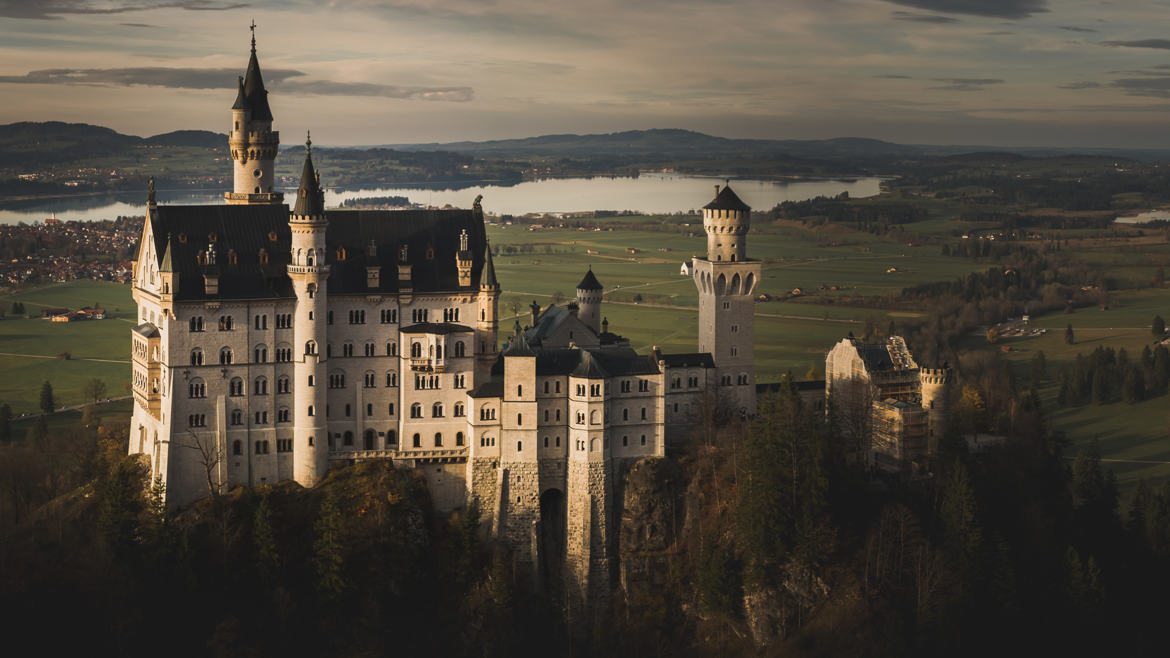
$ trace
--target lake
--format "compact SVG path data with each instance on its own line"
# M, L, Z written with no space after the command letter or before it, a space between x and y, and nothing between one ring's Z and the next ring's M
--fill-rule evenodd
M407 196L411 202L437 206L470 207L477 195L484 195L482 204L486 213L519 215L534 212L579 212L597 210L632 210L647 213L675 213L699 209L713 198L715 184L723 184L724 178L649 173L635 177L607 177L547 179L505 186L488 184L458 188L421 185L363 189L326 189L326 205L333 208L348 199L387 196ZM29 200L0 209L0 223L35 222L53 215L62 220L97 220L144 214L146 193ZM769 209L782 201L793 201L848 192L850 196L863 197L879 194L880 178L785 181L734 179L731 186L747 204L758 210ZM223 204L223 190L177 191L158 190L157 197L160 204ZM286 190L286 198L292 199L294 190Z

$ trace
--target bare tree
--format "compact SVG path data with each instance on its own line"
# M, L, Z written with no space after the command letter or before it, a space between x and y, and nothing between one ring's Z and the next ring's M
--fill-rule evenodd
M193 430L187 430L191 438L191 444L185 446L198 452L199 460L205 471L209 496L213 497L220 493L222 486L216 482L215 473L219 466L226 458L223 446L213 437L201 436Z
M102 379L95 377L86 381L83 385L82 392L85 397L96 404L101 399L107 397L107 385Z
M830 420L836 434L846 439L850 443L849 447L856 455L859 460L863 460L865 451L869 443L872 431L872 407L879 394L879 389L866 378L858 377L836 379L834 383L828 401L830 412Z

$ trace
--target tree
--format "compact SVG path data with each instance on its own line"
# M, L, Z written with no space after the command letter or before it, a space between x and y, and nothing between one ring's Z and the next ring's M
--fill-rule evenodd
M976 388L969 386L964 386L961 396L955 411L960 427L974 436L980 431L984 429L986 410L983 398Z
M991 344L995 344L999 342L1000 338L1000 332L996 328L992 327L987 330L985 335L987 342Z
M103 398L107 397L107 386L101 378L95 377L88 380L83 384L82 393L86 398L96 404Z
M220 464L226 459L225 450L215 436L200 435L193 430L188 430L191 440L190 444L184 445L189 449L197 450L199 462L203 467L205 472L208 494L213 497L221 491L217 483L217 471Z
M46 380L43 384L40 394L40 408L43 414L50 415L54 413L55 409L55 403L52 386L50 382Z
M267 493L261 497L253 518L253 544L255 552L255 558L262 582L266 585L270 585L276 582L279 570L280 558L276 537L272 522L270 506Z
M0 406L0 441L6 441L11 439L11 422L13 415L10 406L6 403Z
M1152 325L1151 332L1154 338L1160 340L1164 338L1166 329L1165 321L1160 315L1156 315L1153 320Z
M558 290L553 293L552 298L553 303L558 305L565 301L565 297L564 293Z
M1070 322L1066 328L1064 337L1065 343L1070 345L1075 344L1075 337L1073 328Z
M341 534L341 516L332 490L325 493L320 506L317 519L314 524L313 561L317 589L327 599L335 598L345 589L343 574L344 561L342 553L343 548Z
M729 615L734 613L737 607L737 601L742 601L742 586L739 579L734 559L730 551L716 544L712 539L708 538L704 543L700 555L700 562L696 576L696 585L704 608L710 611Z
M948 564L953 565L955 573L960 577L961 584L970 584L975 575L977 560L982 543L982 529L977 519L977 512L975 492L965 467L960 460L956 460L951 476L942 493L940 516L943 526L943 548L948 558Z

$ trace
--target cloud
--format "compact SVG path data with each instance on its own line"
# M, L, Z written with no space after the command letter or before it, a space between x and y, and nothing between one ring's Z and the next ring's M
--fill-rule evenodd
M959 19L945 16L918 14L902 11L895 11L890 14L890 18L894 20L939 24L952 24L960 22Z
M1103 45L1114 47L1139 48L1164 49L1170 50L1170 40L1166 39L1142 39L1144 40L1121 41L1104 41Z
M1096 29L1074 26L1058 26L1059 29L1072 32L1081 33L1097 33L1100 31Z
M137 23L124 22L119 25L130 27L147 28L155 28L158 26L147 24L141 23Z
M1064 89L1073 90L1090 89L1099 88L1103 86L1101 83L1089 81L1082 81L1080 82L1075 82L1059 85L1059 88Z
M116 14L157 9L174 8L195 11L221 11L249 7L251 3L228 3L211 0L180 0L165 2L146 0L137 3L105 4L96 3L89 0L0 0L0 16L12 18L49 20L60 19L63 15L94 14Z
M931 80L935 82L946 83L939 86L930 87L930 89L940 90L963 91L978 91L989 85L1001 84L1006 82L1002 79L978 78L934 78Z
M910 76L898 74L885 74L881 75L876 75L873 77L880 79L912 79L912 77Z
M109 69L43 69L16 76L0 76L0 83L29 84L135 86L194 89L233 89L239 73L238 69L137 67ZM402 99L465 102L475 98L472 87L430 87L304 80L306 73L292 69L268 68L262 71L268 87L291 93L323 95L381 97Z
M1027 18L1034 14L1047 12L1047 0L886 0L892 3L940 13L957 14L1014 19Z
M1147 97L1170 98L1170 77L1161 77L1159 78L1125 78L1112 81L1109 86L1124 91L1127 95Z

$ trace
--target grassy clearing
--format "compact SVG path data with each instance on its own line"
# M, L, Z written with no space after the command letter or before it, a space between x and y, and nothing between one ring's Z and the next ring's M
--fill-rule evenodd
M13 300L23 301L30 318L9 317L0 322L0 372L5 373L0 383L0 400L9 404L16 414L38 410L41 383L47 380L52 383L58 404L71 405L85 402L80 391L85 382L96 376L106 382L109 397L127 394L130 376L129 331L136 316L136 308L128 286L106 282L76 281L22 292L0 297L0 307L10 311ZM101 321L54 323L39 318L39 309L46 306L75 308L99 303L113 316ZM69 360L57 358L63 351L72 354Z

